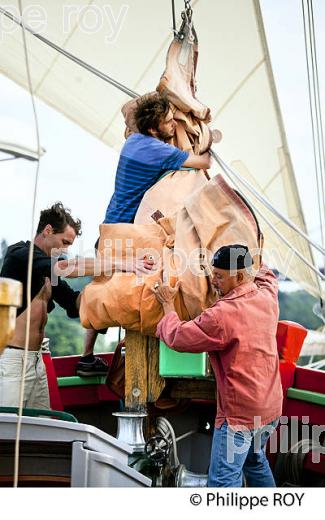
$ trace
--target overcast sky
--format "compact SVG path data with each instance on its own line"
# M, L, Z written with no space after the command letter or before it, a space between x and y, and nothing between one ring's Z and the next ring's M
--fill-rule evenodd
M290 152L306 220L310 236L320 243L320 229L317 205L317 197L312 139L312 133L309 103L302 11L301 0L262 0L263 17L271 56L272 65ZM325 2L321 0L313 0L314 9L315 25L321 98L321 105L324 106L325 97Z
M107 204L113 191L117 154L106 146L39 100L37 106L40 125L41 142L47 152L42 160L37 205L38 211L58 199L72 209L73 214L81 218L83 225L83 240L74 246L74 251L80 253L91 247L98 235L98 225L103 219ZM309 231L313 237L319 240L319 230L311 142L311 131L308 101L301 4L301 0L261 0L262 8L274 72L289 144ZM35 164L20 160L0 163L1 188L0 193L0 238L4 238L10 243L30 237L30 220ZM6 78L0 75L0 138L28 141L33 129L33 121L28 93ZM321 34L320 27L325 27L325 1L314 0L321 90L324 85L325 33Z
M41 161L37 203L38 211L57 200L61 200L65 206L70 207L73 215L82 219L83 239L73 247L77 252L82 243L86 248L92 246L98 236L98 224L103 221L107 202L112 194L115 171L118 156L115 152L63 116L47 106L43 102L37 101L37 108L40 127L41 143L46 152ZM1 186L0 195L0 237L4 238L10 243L23 239L29 239L31 231L30 215L35 173L35 163L23 160L0 163ZM1 107L0 118L0 140L3 135L8 136L6 140L20 140L24 135L24 142L29 142L29 136L33 135L30 108L30 101L24 90L8 79L0 76Z

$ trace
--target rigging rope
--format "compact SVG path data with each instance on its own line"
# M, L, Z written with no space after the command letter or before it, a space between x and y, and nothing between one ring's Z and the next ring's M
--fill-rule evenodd
M234 177L240 182L263 204L293 229L294 229L309 242L313 245L317 246L317 249L321 249L319 245L314 243L305 234L290 221L280 213L250 185L247 181L243 179L225 164L215 152L211 149L211 154L218 163L224 172L234 183L239 192L246 198L248 197L243 192L236 181L234 181ZM309 267L321 280L325 281L325 276L298 251L276 227L250 200L249 202L251 206L262 218L282 241L287 245L289 249Z
M8 158L0 159L0 162L5 162L9 161L16 160L19 158L17 157L10 157Z
M37 193L39 173L40 159L42 154L41 150L38 119L33 91L29 61L25 30L22 23L22 33L25 64L28 84L32 105L33 115L35 124L35 128L37 147L37 157L38 155L35 177L32 209L31 226L31 241L29 250L26 294L27 300L26 315L26 331L22 375L20 390L19 405L15 445L14 474L14 487L18 487L19 463L20 435L21 431L23 402L24 398L25 379L27 364L27 358L30 334L31 306L31 293L32 271L34 244L34 224ZM21 17L23 12L22 5L22 0L19 0L19 9Z
M7 17L30 33L35 37L58 52L78 65L82 67L98 77L103 80L115 87L129 96L133 98L139 97L139 94L130 89L89 64L65 50L41 35L37 33L27 25L17 18L12 14L1 7L0 8L0 12Z
M264 197L245 179L238 174L228 166L212 148L210 152L212 156L220 166L224 170L226 174L230 171L230 175L227 177L234 177L248 189L258 200L262 204L280 220L284 222L285 224L296 232L310 244L322 254L325 255L325 249L323 248L299 228L289 219L279 211Z
M316 43L312 0L302 0L302 6L305 46L305 54L306 60L310 111L312 130L314 161L317 189L317 197L322 246L324 247L325 243L325 235L324 231L325 219L325 189L324 185L325 169L325 157L322 118L319 88Z
M172 0L172 18L173 28L173 32L175 35L177 31L176 27L176 23L175 6L175 0Z

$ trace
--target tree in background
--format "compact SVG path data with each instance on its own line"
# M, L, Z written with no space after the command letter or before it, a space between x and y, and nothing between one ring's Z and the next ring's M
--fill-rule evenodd
M50 340L50 350L52 356L60 356L81 354L83 346L83 330L78 319L69 319L66 315L65 311L57 306L49 315L48 322L46 327L45 334Z
M83 350L84 334L84 330L78 318L74 319L68 318L64 310L57 305L54 310L49 314L45 332L46 337L47 337L51 340L49 345L52 357L58 356L81 355ZM105 342L105 335L100 334L96 342L96 352L106 352L115 351L116 343L112 342L107 345Z
M54 356L79 355L83 352L84 330L78 318L74 319L68 318L64 310L57 305L56 305L55 309L49 314L45 332L46 337L50 338L50 347L51 355ZM66 280L73 289L81 291L84 287L87 284L91 281L91 277L80 277L82 278L66 279ZM114 350L116 345L106 345L105 342L104 335L99 335L96 345L96 351L103 352Z
M293 292L292 293L279 291L280 320L294 321L304 326L305 328L315 330L319 328L323 323L313 312L313 306L317 300L306 292L301 290Z

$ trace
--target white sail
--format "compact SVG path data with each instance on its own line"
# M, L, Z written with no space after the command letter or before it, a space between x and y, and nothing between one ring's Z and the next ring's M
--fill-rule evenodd
M272 73L258 0L192 0L193 18L198 35L200 53L197 73L198 97L212 109L214 126L222 131L224 137L217 149L223 160L250 182L281 212L306 232L299 196L288 150ZM24 0L24 24L31 25L35 31L98 70L117 80L139 94L155 89L165 64L166 52L172 37L171 2L158 0L134 0L126 3L122 0L64 1L43 0L37 8L32 0ZM124 141L123 132L124 126L120 108L128 96L27 33L27 41L34 94L110 146L119 149ZM265 257L274 266L304 287L307 291L316 296L321 294L319 281L315 273L296 257L264 220L257 214L265 239ZM27 80L21 29L1 14L0 72L27 89ZM308 243L268 211L247 190L242 189L246 196L309 262L314 263ZM6 1L6 9L18 16L18 1ZM176 2L178 8L183 8L183 2Z

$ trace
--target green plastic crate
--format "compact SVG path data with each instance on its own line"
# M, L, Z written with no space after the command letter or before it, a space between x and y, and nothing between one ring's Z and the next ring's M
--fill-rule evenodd
M184 353L177 352L167 347L163 341L160 341L159 370L160 375L164 377L206 377L207 357L207 353L202 353L195 354L191 353Z

